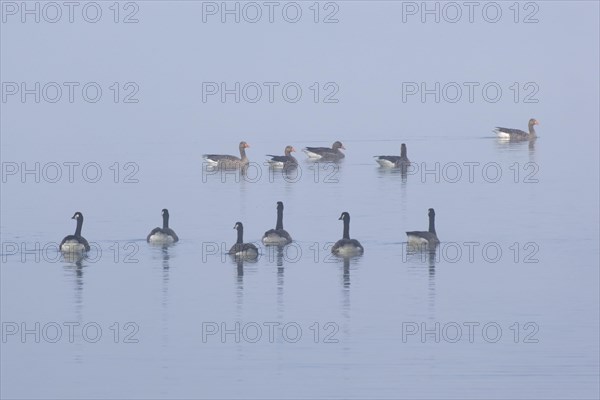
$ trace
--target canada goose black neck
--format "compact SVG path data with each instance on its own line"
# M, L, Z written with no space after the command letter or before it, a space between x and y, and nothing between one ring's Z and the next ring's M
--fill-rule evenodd
M72 219L76 219L77 222L76 227L75 236L80 237L81 235L83 220L83 216L80 212L76 212L72 218Z
M436 234L435 227L435 212L433 208L430 208L429 211L428 216L429 214L429 232L435 234Z
M234 227L234 229L237 229L237 242L235 243L242 244L243 244L243 226L241 222L237 222Z
M163 230L165 230L169 228L169 214L167 209L163 209L162 211L163 223Z
M343 212L339 219L342 220L343 220L343 239L350 239L349 231L349 227L350 217L348 213L347 212Z
M282 230L283 228L283 204L281 201L277 203L277 215L276 230Z
M401 158L407 158L407 149L405 144L403 142L401 145Z

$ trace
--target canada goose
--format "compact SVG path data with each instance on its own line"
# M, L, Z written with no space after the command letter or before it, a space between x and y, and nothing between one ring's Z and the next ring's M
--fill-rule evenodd
M364 249L358 240L354 239L350 239L349 230L350 216L348 212L343 212L338 220L343 220L343 238L337 241L334 245L331 250L333 254L341 256L345 256L360 255L364 253Z
M414 246L421 245L436 246L440 242L437 236L435 228L435 212L433 208L429 208L428 214L429 218L429 231L416 231L406 232L408 239L408 244Z
M163 209L162 212L163 224L162 228L158 227L154 228L147 236L147 242L155 244L168 244L177 242L179 239L175 232L169 227L169 213L167 209Z
M251 258L256 258L258 255L258 249L254 244L250 243L243 243L243 224L240 222L236 222L234 229L237 229L237 241L230 249L228 254L233 255L238 257Z
M283 229L283 211L284 207L282 202L278 200L277 205L277 217L276 228L266 231L262 239L263 244L268 245L280 245L280 246L288 244L292 242L292 239L288 232Z
M401 156L375 156L376 161L381 167L388 168L407 167L411 164L407 156L407 150L406 146L403 142L401 145Z
M75 234L66 236L61 242L59 247L62 252L69 253L78 253L90 251L90 247L88 242L85 238L81 236L81 233L83 221L83 216L81 212L76 212L71 219L75 219L77 222Z

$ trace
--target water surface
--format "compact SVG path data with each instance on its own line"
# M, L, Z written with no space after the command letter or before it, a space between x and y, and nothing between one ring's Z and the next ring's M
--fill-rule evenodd
M401 3L339 2L339 24L201 23L201 2L186 2L171 8L163 2L139 2L139 24L25 24L8 22L2 25L2 81L99 81L108 95L111 82L137 82L139 103L39 102L10 100L2 104L2 221L1 316L2 320L1 395L6 398L598 398L599 391L598 4L540 1L539 23L526 25L506 19L498 23L401 23ZM202 101L202 82L299 82L308 97L298 102ZM498 82L506 91L500 102L402 101L402 82ZM282 154L284 146L329 146L335 139L344 142L346 157L340 164L311 164L301 152L297 176L272 173L264 166L265 154ZM247 176L205 172L202 153L236 153L239 141L247 140L252 168ZM62 259L53 246L76 227L70 218L76 210L84 213L83 235L95 246L88 258L75 263ZM435 208L440 247L434 254L407 252L405 231L427 229L427 208ZM351 213L351 237L361 240L366 254L349 260L332 258L327 247L342 236L341 211ZM280 252L260 246L261 234L275 226L277 200L285 203L284 224L295 242ZM235 241L234 222L243 221L246 241L256 242L262 252L258 261L239 264L224 254ZM530 117L540 119L537 142L499 142L490 131L497 125L524 129ZM170 225L182 240L167 249L147 245L145 235L161 223L160 209L170 209ZM379 169L372 156L398 153L405 142L414 168L407 174ZM337 82L339 103L314 103L309 86L314 82ZM538 103L514 102L509 87L514 82L536 82ZM33 168L40 162L40 176L21 174L21 167ZM53 184L51 172L54 163L61 167L62 178ZM93 169L80 173L88 162L103 173L96 183ZM70 183L66 163L78 163ZM20 169L14 176L6 172L16 164Z

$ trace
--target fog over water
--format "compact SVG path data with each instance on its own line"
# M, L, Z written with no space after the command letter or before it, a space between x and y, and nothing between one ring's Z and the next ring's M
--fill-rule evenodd
M167 1L49 3L1 1L1 219L0 318L2 323L0 396L8 398L599 398L599 379L599 7L597 2L480 2L471 9L462 3L385 1L283 2L274 3ZM249 143L247 175L209 168L202 154L237 154L240 141ZM432 252L409 252L406 231L428 230L428 208L434 208L440 245ZM84 259L61 256L56 245L75 230L74 212L84 214L82 233L92 247ZM365 254L347 259L332 256L330 246L342 237L344 210L351 214L350 237L360 240ZM277 201L284 202L283 225L294 241L282 249L262 245L263 232L275 227ZM310 162L301 150L307 146L330 147L335 140L343 142L345 158L338 163ZM169 225L181 240L167 248L147 244L146 235L162 223L161 209L170 211ZM235 222L244 222L244 240L258 246L259 259L239 261L226 254L236 240ZM491 132L496 126L526 130L530 117L538 120L536 141L502 141ZM294 146L299 168L285 173L268 169L266 154L282 155L286 145ZM411 164L407 171L380 168L372 156L397 155L405 142Z

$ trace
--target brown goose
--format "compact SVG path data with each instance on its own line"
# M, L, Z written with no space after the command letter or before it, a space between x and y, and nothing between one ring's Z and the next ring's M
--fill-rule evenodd
M296 150L291 146L287 145L284 151L285 156L269 155L271 154L266 155L272 159L267 161L272 168L286 168L293 167L297 166L297 159L290 154Z
M381 167L388 168L406 167L410 165L410 161L407 157L407 150L406 146L403 142L401 145L401 156L375 156L376 161Z
M496 127L493 131L497 134L499 138L515 140L522 140L533 139L537 137L534 127L535 125L539 125L539 122L533 118L528 121L528 133L518 129L513 129L500 127Z
M342 149L346 149L340 141L333 142L332 148L320 147L307 147L303 149L309 158L316 160L320 159L325 160L334 161L339 160L345 157L344 153L339 150Z
M251 147L244 141L239 143L240 158L230 155L203 154L203 158L211 165L221 168L231 169L241 167L247 165L249 161L245 153L245 149Z

